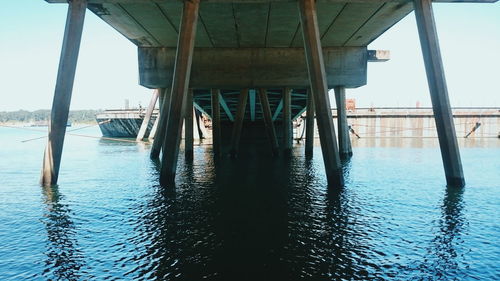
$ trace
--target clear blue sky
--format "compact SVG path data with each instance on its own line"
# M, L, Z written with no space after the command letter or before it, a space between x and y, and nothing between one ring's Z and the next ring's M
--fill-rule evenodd
M8 0L0 5L0 111L47 109L51 106L67 8L67 4L49 4L42 0ZM452 106L500 106L500 4L457 4L434 4L435 13ZM122 107L125 99L129 99L131 105L148 104L152 91L139 86L136 47L89 11L85 24L72 101L71 109L101 109ZM368 85L357 89L348 89L348 97L355 97L359 106L414 106L417 100L424 106L430 106L430 101L414 16L410 14L369 46L372 49L391 49L391 61L383 63L370 63L368 71Z

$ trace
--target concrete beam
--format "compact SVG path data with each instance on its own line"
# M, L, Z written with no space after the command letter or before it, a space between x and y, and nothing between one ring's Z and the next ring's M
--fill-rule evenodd
M194 129L194 121L193 117L194 113L193 102L193 89L189 89L187 93L184 112L184 116L185 120L184 124L184 130L185 138L184 136L185 158L186 161L193 161Z
M340 157L342 160L349 159L352 155L352 150L350 138L349 133L349 128L347 120L347 116L345 99L345 87L339 86L334 88L336 100L337 110L337 119L338 137L338 141Z
M273 156L278 156L279 154L279 148L276 133L272 119L269 103L267 95L267 90L263 88L260 88L258 94L259 92L259 96L264 117L264 121L266 130L271 146L271 148Z
M243 89L240 94L239 97L238 106L236 116L236 120L233 125L233 128L231 140L231 151L230 153L232 157L236 157L237 154L239 150L239 145L244 118L247 101L248 93L249 95L249 90L247 89Z
M334 126L331 114L331 110L323 54L321 47L316 11L316 5L315 0L298 0L298 6L303 34L304 46L311 89L314 96L316 114L320 139L328 185L333 188L339 188L344 186L344 181L336 139Z
M248 87L257 88L263 87L270 88L279 88L286 85L292 88L305 88L310 86L305 57L304 48L197 48L194 52L190 86L194 88L244 88ZM323 53L327 84L330 88L341 85L351 88L366 85L368 53L365 47L330 47L323 49ZM175 62L176 48L148 48L140 47L138 51L140 84L149 88L166 87L170 85Z
M183 119L183 111L190 80L191 68L199 9L199 0L192 0L188 1L184 1L183 11L180 28L178 42L178 48L172 82L172 92L170 109L166 129L166 136L163 143L162 163L160 173L160 185L165 186L174 183L176 172Z
M283 121L282 119L283 125L283 150L285 154L289 154L291 152L293 144L293 132L292 123L291 100L292 89L287 88L283 90Z
M146 132L155 106L159 97L159 93L160 89L158 89L154 91L142 123L135 141L142 141Z
M63 42L60 58L55 90L54 95L51 113L47 144L44 155L42 173L40 184L47 186L57 184L67 123L77 63L87 4L87 0L74 0L69 3Z
M443 163L448 186L463 187L465 183L460 154L456 136L454 122L448 95L447 87L435 23L431 0L415 0L414 2L417 24L427 77L435 120Z
M163 145L163 141L165 137L166 128L167 120L168 122L171 100L171 92L169 88L163 88L163 101L160 105L160 115L156 118L159 119L157 126L152 148L151 147L150 158L153 159L158 159Z
M221 151L221 131L220 108L220 103L219 99L221 95L219 89L213 89L211 90L212 124L212 142L214 157L216 158L220 157Z
M308 89L307 92L307 102L306 109L307 111L305 128L306 130L305 135L306 133L305 140L305 153L306 157L310 158L313 154L314 140L314 128L315 118L314 101L313 96L310 89Z

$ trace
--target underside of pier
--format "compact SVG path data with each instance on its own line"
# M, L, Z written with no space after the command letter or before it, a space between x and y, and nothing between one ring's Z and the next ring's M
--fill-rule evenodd
M269 139L272 155L280 155L278 145L286 152L291 148L291 122L305 111L308 105L314 105L315 114L308 114L309 119L316 118L329 186L338 187L343 186L342 164L340 160L352 156L347 123L339 123L339 144L333 125L328 90L335 88L338 110L345 116L345 89L363 86L367 80L367 62L372 61L384 61L388 59L387 52L366 50L370 43L415 9L436 119L438 124L438 131L448 184L463 186L463 175L446 88L432 10L431 0L317 0L270 1L188 0L183 1L165 0L45 0L51 3L70 3L59 73L63 84L69 79L71 85L61 89L58 76L57 94L60 89L68 102L60 106L54 98L53 121L60 115L60 122L52 125L50 134L57 135L57 143L50 136L46 152L43 183L53 184L57 181L64 131L59 126L67 112L58 113L57 107L69 105L74 73L68 77L63 67L75 68L84 15L87 8L137 46L138 52L140 85L160 91L160 115L155 142L154 158L162 151L161 183L166 186L174 181L183 119L192 120L192 108L212 117L214 129L214 157L221 157L219 146L221 137L230 138L231 154L236 157L241 131L258 121L264 126L263 134ZM495 2L494 1L433 1L438 2ZM230 134L220 132L222 124ZM308 132L315 123L308 122ZM310 154L310 141L305 150ZM344 117L338 122L347 122Z

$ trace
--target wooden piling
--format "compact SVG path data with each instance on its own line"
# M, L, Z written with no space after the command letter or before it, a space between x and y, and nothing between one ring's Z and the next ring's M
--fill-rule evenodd
M45 151L41 176L40 183L45 186L57 184L67 123L77 62L84 22L87 4L87 0L74 0L69 2L63 42L60 58L59 66L51 113L48 136L48 142Z
M156 131L156 134L154 138L153 145L151 149L150 156L151 159L158 159L160 154L165 136L166 126L169 115L169 110L171 102L171 91L168 87L163 90L163 99L162 97L163 103L160 103L160 110L159 120Z
M279 154L279 148L276 133L272 119L269 102L268 100L267 93L266 89L260 87L259 92L259 97L261 104L262 109L264 118L265 126L266 131L271 145L271 149L273 156L278 156Z
M147 130L155 106L159 96L159 93L160 89L156 89L153 93L152 97L148 106L147 110L140 128L138 134L136 138L136 141L142 141Z
M312 157L313 153L314 141L314 125L315 121L314 120L315 114L314 105L314 101L312 93L310 89L307 89L306 119L305 130L306 128L305 136L306 134L305 145L305 153L306 157Z
M220 99L219 101L220 93L220 89L211 89L211 96L212 118L212 136L213 150L214 158L220 157L221 151L221 135L220 112Z
M317 121L323 156L328 183L330 187L342 187L344 182L339 154L335 134L331 112L323 56L320 39L316 11L315 0L298 0L300 19L303 33L305 53L312 93L314 97Z
M293 143L293 133L292 122L291 101L292 89L286 87L283 91L283 105L284 103L283 110L283 150L285 154L290 154L292 149Z
M449 100L447 88L438 39L432 7L432 0L414 0L415 13L420 40L431 98L436 126L445 173L448 186L461 187L465 186L465 182L460 155L451 108Z
M337 109L337 117L338 139L339 151L341 159L349 159L352 155L352 149L349 132L349 128L347 120L346 106L345 99L345 87L341 86L334 87Z
M233 128L231 140L231 157L236 157L237 153L238 153L242 127L245 115L245 111L247 102L247 98L249 93L249 89L243 89L240 93L239 98L235 121L233 125Z
M185 114L184 112L185 118L184 132L185 134L184 140L185 148L185 157L186 161L192 161L193 159L194 132L194 124L193 115L194 111L193 104L193 89L189 89L187 93L185 105Z
M183 1L183 11L180 26L175 65L174 70L172 88L171 102L163 145L162 162L160 176L160 185L165 186L174 182L176 172L183 119L183 111L189 83L196 31L199 7L200 0Z

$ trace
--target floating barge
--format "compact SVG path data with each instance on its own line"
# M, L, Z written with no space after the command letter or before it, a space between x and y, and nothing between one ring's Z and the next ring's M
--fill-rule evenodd
M138 134L142 123L146 113L145 110L140 110L119 109L115 110L107 110L96 115L96 120L98 123L103 136L108 137L112 137L135 138ZM158 110L154 110L145 133L145 137L148 137L155 121L158 115Z

